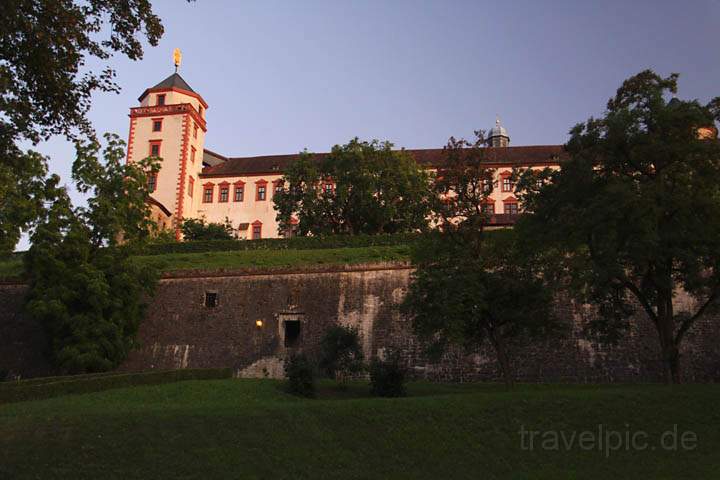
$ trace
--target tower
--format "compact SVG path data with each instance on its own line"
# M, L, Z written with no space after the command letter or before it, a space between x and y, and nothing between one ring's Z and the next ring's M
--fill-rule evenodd
M206 129L205 112L208 106L202 97L194 91L176 71L179 64L179 51L175 51L176 72L154 86L145 90L139 98L140 106L131 108L127 162L138 161L149 156L158 156L161 160L161 169L149 181L153 218L160 226L174 229L176 237L180 238L180 227L183 217L191 217L196 207L198 176L202 169L202 159Z
M510 139L505 128L501 126L499 117L497 117L495 125L490 131L490 133L487 139L488 146L495 147L509 147Z

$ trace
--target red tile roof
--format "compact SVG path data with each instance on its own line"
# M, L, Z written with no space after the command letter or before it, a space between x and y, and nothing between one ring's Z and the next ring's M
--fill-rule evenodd
M538 146L488 147L486 153L489 166L523 166L556 164L566 159L567 155L563 145L542 145ZM227 158L226 162L213 166L204 168L201 177L221 177L249 175L281 173L286 169L289 164L299 158L299 154L288 154L286 155L279 155ZM410 149L406 151L412 155L419 164L429 167L435 167L440 166L444 163L445 153L444 149ZM314 153L314 157L318 159L325 157L328 153ZM212 154L217 157L223 157L217 154Z

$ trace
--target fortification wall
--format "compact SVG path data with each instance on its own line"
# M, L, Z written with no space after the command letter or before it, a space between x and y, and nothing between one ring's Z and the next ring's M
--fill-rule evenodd
M408 287L411 271L407 266L389 264L348 267L325 267L276 271L192 272L162 279L139 332L138 345L120 369L126 371L177 368L233 367L239 376L282 376L282 360L293 350L316 351L320 337L327 326L336 323L356 326L361 333L366 357L382 355L389 349L398 349L416 377L451 381L492 380L499 378L493 351L485 349L470 353L452 350L436 363L425 357L423 347L412 334L410 323L397 309ZM586 336L584 328L592 313L558 296L556 308L566 327L566 337L514 346L515 369L519 380L531 382L636 382L659 381L662 377L655 331L647 318L636 318L629 336L614 347L604 346ZM22 298L25 287L21 285L2 285L0 289L0 368L27 376L46 374L52 371L42 357L43 330L29 321L21 313ZM709 317L699 324L687 339L682 355L685 379L689 381L720 381L720 333L715 318ZM678 308L692 307L692 299L680 294L677 300ZM206 306L206 294L215 295L217 306Z

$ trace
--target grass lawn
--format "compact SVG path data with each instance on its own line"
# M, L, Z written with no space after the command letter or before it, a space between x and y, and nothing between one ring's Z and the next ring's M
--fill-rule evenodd
M409 385L410 397L398 399L369 398L366 385L356 384L343 393L324 383L319 400L300 399L285 394L275 380L207 380L110 390L103 392L0 405L0 478L127 478L131 479L248 478L363 478L492 479L496 478L533 479L717 478L720 466L720 410L717 405L720 385L654 386L519 386L511 393L489 384L441 385L418 383ZM521 448L520 430L563 431L568 441L571 432L597 431L599 425L620 432L646 432L647 448L641 451L588 451L580 448L576 438L569 448L543 450L536 438L533 451ZM679 432L691 431L698 436L695 449L668 451L659 447L662 433L676 426Z
M294 250L255 250L216 252L180 253L136 257L138 261L157 266L161 271L174 271L188 269L227 269L247 267L289 267L306 265L329 264L353 264L408 260L410 252L410 247L403 245L397 246L381 246L350 248Z
M247 267L288 267L325 264L353 264L409 260L410 246L404 245L328 249L287 250L256 250L189 253L175 253L160 255L138 256L137 260L156 266L163 272L191 269L229 269ZM9 278L18 277L22 272L22 260L17 257L0 261L0 278Z

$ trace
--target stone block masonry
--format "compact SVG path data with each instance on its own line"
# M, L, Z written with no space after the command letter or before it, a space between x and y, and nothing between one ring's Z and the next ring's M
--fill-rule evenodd
M299 269L249 269L236 271L188 272L165 276L160 283L139 331L138 345L120 369L124 371L182 368L233 367L238 376L282 377L284 357L299 349L313 355L326 328L335 323L354 326L360 330L365 357L381 356L391 349L398 349L414 377L445 381L498 380L499 374L493 350L485 348L470 353L457 350L449 352L439 361L433 362L425 356L423 346L413 334L410 321L400 314L398 307L408 288L412 270L405 264L376 264L349 266L318 266ZM662 367L659 361L656 334L648 319L634 318L630 334L617 345L606 346L587 336L584 329L593 313L591 309L578 307L558 294L556 309L566 328L564 336L536 342L517 342L513 356L517 380L527 382L644 382L662 380ZM24 376L44 375L53 372L42 356L44 341L42 329L21 314L25 285L0 285L0 369ZM684 378L688 381L720 381L720 331L715 317L708 317L698 324L687 339L682 355ZM678 306L692 307L692 299L682 294L677 297Z

